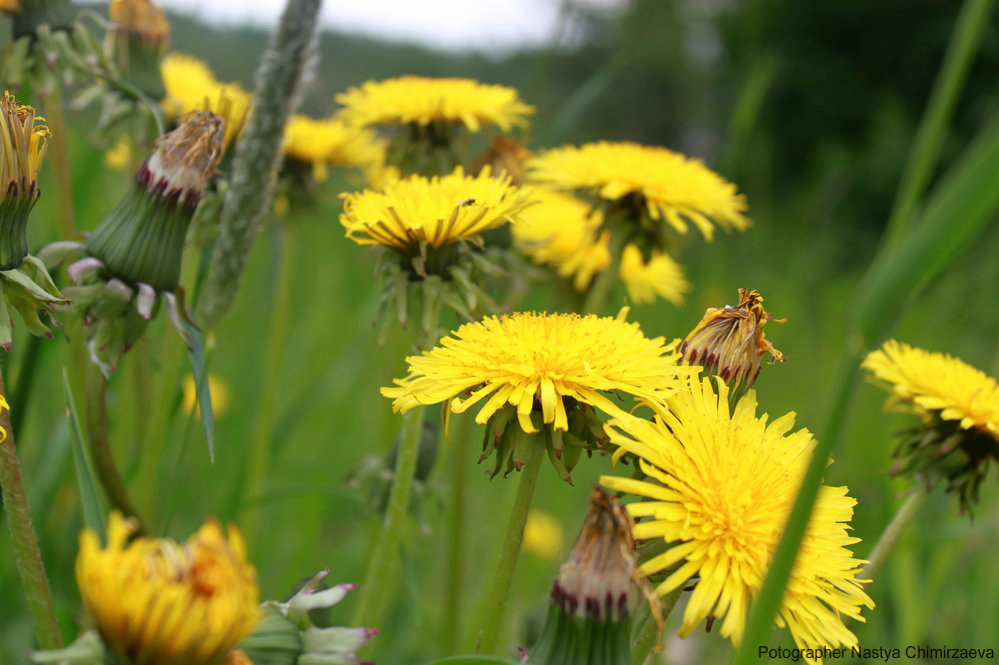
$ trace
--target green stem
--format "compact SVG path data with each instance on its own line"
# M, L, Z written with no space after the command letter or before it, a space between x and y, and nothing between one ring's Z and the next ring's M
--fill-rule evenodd
M287 228L287 221L275 226L275 244L279 252L276 258L278 276L270 318L270 326L267 337L265 366L250 452L249 466L246 480L243 485L242 502L244 506L260 496L266 489L266 482L270 468L274 418L282 368L286 355L290 316L289 312L297 260L295 242L296 234ZM244 521L246 540L251 542L255 525L261 523L261 519Z
M56 190L56 202L58 213L58 233L60 241L72 239L76 233L75 216L73 204L66 138L67 133L63 112L60 85L57 83L51 87L51 92L42 100L47 123L51 130L50 144L51 148L51 160Z
M609 250L612 258L611 263L602 271L597 274L586 296L582 309L582 314L600 314L618 278L618 273L621 255L630 235L618 227L611 235Z
M650 615L644 623L639 633L632 642L632 665L642 665L659 642L660 632L660 624L655 617ZM661 601L661 616L663 623L668 618L677 603L682 591L682 587L667 594Z
M914 140L888 220L884 241L889 246L895 246L912 223L913 213L931 177L945 139L955 105L965 82L974 57L979 48L993 8L994 0L966 0L957 19L946 53Z
M874 579L880 569L892 551L908 525L919 511L929 495L924 485L920 484L916 487L884 530L875 545L869 557L869 561L858 574L858 579Z
M416 407L405 413L403 417L402 434L391 488L383 524L368 567L353 625L368 626L379 626L386 599L395 582L393 573L398 555L398 549L406 526L409 502L419 454L424 408Z
M464 573L464 568L468 485L468 471L469 465L467 457L472 419L470 415L463 415L460 420L456 436L450 442L452 457L451 473L452 477L452 506L448 537L447 576L447 603L443 635L445 636L447 653L456 653L462 628L461 622Z
M0 435L0 488L2 488L3 504L13 543L15 557L26 601L39 647L43 649L53 649L62 647L62 640L55 614L53 602L28 504L11 426L9 408L0 409L0 427L4 431ZM6 391L0 375L0 396L5 399Z
M833 397L825 426L813 452L796 499L773 557L768 574L758 597L749 614L742 646L734 659L734 665L747 665L758 662L758 647L766 644L783 597L800 544L804 536L830 455L841 434L850 409L862 354L859 341L850 338L835 379Z
M139 533L143 530L143 523L134 505L114 459L109 439L106 401L108 381L96 366L89 364L87 369L86 418L87 440L94 469L111 505L127 517L135 518L139 525Z
M492 653L495 649L497 640L503 623L505 610L523 539L524 529L532 502L540 469L545 453L544 445L534 441L525 466L521 469L517 492L509 518L492 583L486 598L487 605L483 614L476 651L478 653Z

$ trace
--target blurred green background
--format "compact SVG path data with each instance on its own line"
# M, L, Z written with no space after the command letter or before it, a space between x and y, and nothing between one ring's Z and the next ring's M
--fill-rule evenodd
M762 409L774 415L796 410L800 427L819 428L828 386L844 345L844 324L858 280L873 256L912 139L960 5L926 0L831 3L778 0L732 3L632 0L609 10L563 2L564 39L547 47L496 54L452 52L331 32L322 35L320 67L304 108L315 116L332 111L334 93L365 80L402 75L465 76L516 86L538 112L529 136L532 147L605 138L659 144L700 157L747 193L753 229L690 246L682 256L693 290L682 308L663 302L631 310L648 335L685 336L706 307L734 302L738 286L760 289L771 312L789 321L767 329L787 364L765 368L757 385ZM229 406L217 410L217 461L210 465L200 426L183 405L181 385L187 362L174 333L162 315L112 379L109 405L114 451L155 532L183 539L212 513L247 530L264 598L283 597L319 568L331 567L330 580L360 582L379 519L368 494L347 484L365 457L388 450L401 424L377 389L402 373L407 339L398 332L379 348L373 324L378 291L371 254L343 238L337 193L357 184L342 174L323 185L313 202L294 201L283 230L270 225L258 239L238 301L212 338L211 372L228 387ZM870 590L878 606L865 624L851 624L863 647L966 646L997 648L999 517L996 486L990 477L974 519L957 515L955 503L936 491ZM19 329L6 362L7 382L19 424L15 433L42 548L66 636L74 635L81 617L73 570L81 519L59 377L69 348L62 336L42 345L31 392L22 391L27 334ZM993 222L984 236L919 296L896 328L896 338L932 350L947 351L995 375L999 369L999 226ZM419 522L408 538L397 597L369 656L386 665L420 663L441 656L450 449L445 449L415 507ZM853 524L862 558L897 507L905 482L886 478L894 434L911 420L883 410L885 392L867 384L861 388L827 482L848 485L858 503ZM491 570L515 484L473 468L468 508L467 619ZM213 27L174 15L174 48L208 60L220 79L250 83L267 35L262 28ZM94 228L123 192L130 176L108 169L86 138L89 117L69 114L73 195L80 229ZM993 16L948 134L940 172L998 108L999 22ZM561 558L527 551L518 570L505 643L530 645ZM564 556L581 521L590 485L612 467L606 458L582 461L570 488L545 467L536 505L562 523ZM20 663L33 638L19 592L7 528L0 530L0 660ZM274 390L272 460L262 494L242 501L249 449L265 390ZM721 662L732 650L718 635L700 632L683 641L670 637L665 654L669 663ZM56 238L55 205L51 195L41 198L29 233L33 249ZM282 256L292 259L294 286L285 316L275 322L273 306ZM158 393L150 399L136 393L133 373L140 356L153 364ZM265 358L286 325L276 382L265 377ZM524 306L545 309L552 301L549 289L538 287ZM333 620L347 622L354 607L350 598L334 610ZM482 431L475 427L468 463L473 464ZM42 192L55 192L47 167ZM668 624L674 634L682 604Z

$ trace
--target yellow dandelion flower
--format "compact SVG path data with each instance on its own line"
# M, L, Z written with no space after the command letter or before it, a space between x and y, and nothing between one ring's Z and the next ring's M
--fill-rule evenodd
M220 417L227 412L231 402L231 395L228 383L220 377L209 373L208 378L209 387L212 399L212 408L215 416ZM185 377L182 387L183 397L182 401L184 412L189 413L198 409L196 385L193 376L189 374Z
M369 169L382 164L385 158L385 145L369 130L350 125L336 118L316 119L296 113L286 126L283 150L286 156L313 166L313 175L316 181L325 181L327 165L356 166Z
M598 233L603 220L602 214L584 202L570 195L544 189L536 189L533 195L537 202L522 213L518 222L511 227L514 239L520 249L538 263L556 266L559 276L573 279L574 287L582 292L587 287L595 274L603 270L610 264L609 235Z
M182 544L170 540L141 537L126 543L136 525L113 512L108 525L108 546L102 548L97 533L87 528L81 534L76 573L83 602L105 644L119 661L136 665L217 665L244 638L252 632L260 617L259 596L254 568L247 562L244 544L238 531L232 526L225 534L217 522L209 520L197 533Z
M529 513L525 525L523 539L523 549L545 559L556 559L561 552L564 538L564 531L560 522L551 514L538 509L532 509Z
M405 412L419 405L447 402L451 412L460 413L488 397L474 420L482 425L507 404L515 407L522 431L532 433L539 430L532 421L532 414L540 404L541 421L562 432L569 429L565 399L588 404L614 416L624 412L604 394L615 391L646 399L661 399L673 392L691 372L677 364L676 343L667 343L663 338L647 339L637 323L623 321L624 309L617 319L592 315L527 313L487 317L477 322L464 324L428 352L407 358L410 374L405 378L395 380L396 387L381 388L382 395L393 399L393 410ZM475 390L466 398L457 396Z
M504 131L527 124L527 118L535 109L520 100L516 89L504 86L484 84L471 79L406 76L380 81L368 81L337 95L334 99L345 108L341 111L343 119L352 124L364 126L374 124L408 124L427 125L434 122L461 123L471 132L480 132L484 126L495 125Z
M948 354L934 353L889 339L882 348L869 354L862 366L899 399L910 403L923 415L933 414L946 421L956 421L963 430L975 428L989 433L999 440L999 384L994 378Z
M623 249L619 269L619 276L625 284L630 298L637 304L652 303L658 296L678 305L682 304L685 295L691 288L679 264L669 254L654 250L647 262L639 249L635 244L629 244Z
M3 155L0 161L0 180L3 184L3 196L15 196L23 192L34 193L36 189L36 181L47 150L47 140L50 134L43 117L37 116L32 106L22 105L10 92L5 92L0 105L0 141L3 147Z
M468 175L459 167L449 175L430 178L416 175L391 183L382 191L365 190L361 192L345 194L340 222L346 228L346 236L361 245L382 245L409 252L424 242L436 248L449 243L469 239L487 230L517 219L522 210L531 203L530 191L512 185L509 176L492 177L488 169L476 176Z
M652 220L663 219L680 233L688 232L688 222L693 223L709 241L713 235L713 223L726 230L747 228L751 222L743 214L747 207L744 197L737 193L736 187L706 167L702 162L664 148L625 142L597 142L579 146L566 146L547 151L527 162L533 181L559 189L588 189L605 199L614 201L631 194L640 196Z
M161 73L166 94L162 106L167 116L176 121L189 113L209 110L226 120L226 144L239 133L247 118L253 97L239 83L220 83L207 64L192 56L172 52L161 62Z
M123 135L104 153L104 165L113 170L120 171L128 167L132 160L132 149L131 142L128 136Z
M763 307L764 299L757 290L740 289L738 306L734 307L727 305L721 308L708 308L698 325L688 334L681 347L686 362L703 366L708 372L716 373L738 393L752 385L760 372L762 353L771 355L770 363L784 363L784 356L765 336L764 329L768 320L783 323L787 320L774 318Z
M646 480L606 476L600 482L608 488L645 498L627 507L633 518L648 518L633 526L635 539L664 539L668 550L642 564L637 572L647 576L671 570L655 591L662 596L695 581L679 633L685 637L710 616L721 621L720 635L740 644L750 601L759 592L816 443L806 428L792 432L794 412L769 422L766 415L757 417L755 392L749 391L730 412L727 385L706 378L657 405L653 422L627 414L611 421L607 428L612 443L637 456ZM788 627L797 646L804 648L855 646L858 639L843 625L843 615L862 622L861 607L875 607L857 576L863 563L846 548L860 541L847 535L856 501L847 495L847 487L822 487L781 604L777 625Z

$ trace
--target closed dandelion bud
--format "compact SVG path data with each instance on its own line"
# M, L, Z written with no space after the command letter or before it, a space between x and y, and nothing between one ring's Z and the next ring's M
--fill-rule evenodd
M263 606L263 617L255 631L240 644L239 651L254 665L361 665L366 662L359 659L356 654L378 631L370 628L320 627L314 625L309 612L332 607L339 603L355 587L351 584L342 584L327 588L320 588L321 581L329 573L328 569L320 572L308 582L287 602L266 601Z
M901 440L894 453L896 461L889 473L916 477L931 487L940 481L945 482L947 491L957 496L961 512L971 512L978 500L979 489L987 474L990 463L999 460L999 384L994 378L950 355L926 351L889 339L882 348L869 354L862 364L872 375L872 380L893 393L889 404L915 412L921 424L901 432Z
M631 532L631 521L622 505L614 501L600 488L595 488L590 499L590 509L568 560L562 566L553 586L547 620L538 643L531 651L526 662L539 665L631 665L630 635L631 621L630 614L635 595L636 552Z
M43 263L36 258L28 255L26 229L30 212L40 196L37 179L46 151L48 129L30 106L22 105L9 93L4 93L0 106L0 140L3 150L3 158L0 162L0 262L0 293L4 299L0 306L0 346L9 351L12 339L12 312L17 310L32 335L52 336L49 330L38 317L38 310L50 311L54 305L66 302L52 281Z
M110 45L123 79L134 85L150 98L158 101L164 97L164 88L160 70L160 62L170 42L170 25L163 10L150 0L112 0L108 10L113 27L108 33Z
M491 476L521 470L534 446L543 446L560 477L571 483L571 473L583 450L600 449L607 440L597 410L609 415L622 413L629 407L615 399L630 395L641 400L660 400L684 386L699 369L680 365L675 342L667 343L663 338L647 339L637 324L625 322L626 308L617 318L563 314L518 313L490 317L463 325L442 340L437 347L407 359L410 375L381 390L383 396L393 399L393 410L404 412L421 405L441 403L445 414L463 412L483 401L474 421L485 426L481 463L495 454Z
M739 302L736 307L708 308L700 322L681 344L680 349L686 363L703 367L706 374L716 374L731 387L730 395L734 403L756 380L761 367L761 358L764 353L771 355L769 363L784 362L784 357L765 336L764 327L771 320L782 323L787 320L773 318L763 307L763 299L757 290L739 289Z
M233 526L225 533L217 522L209 521L184 543L141 536L128 542L136 524L113 512L108 523L108 543L103 547L96 533L86 528L80 535L80 551L76 564L76 577L83 603L94 629L83 634L72 646L64 650L35 653L32 660L43 663L158 665L220 665L233 662L229 655L243 639L249 636L261 619L255 570L247 561L242 537Z

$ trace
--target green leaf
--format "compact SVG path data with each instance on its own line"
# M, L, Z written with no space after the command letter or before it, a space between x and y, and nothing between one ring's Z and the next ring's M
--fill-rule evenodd
M188 337L188 349L192 365L200 416L204 429L209 451L210 458L213 464L215 459L214 444L214 419L210 388L207 372L203 339L201 330L183 315L181 320Z
M85 435L81 426L66 368L63 367L63 385L66 403L67 415L73 435L72 440L72 448L73 458L79 489L85 525L95 531L102 542L106 542L105 512L97 492L95 478L86 452Z
M455 656L436 661L429 665L517 665L516 661L495 656L467 655L469 656Z

